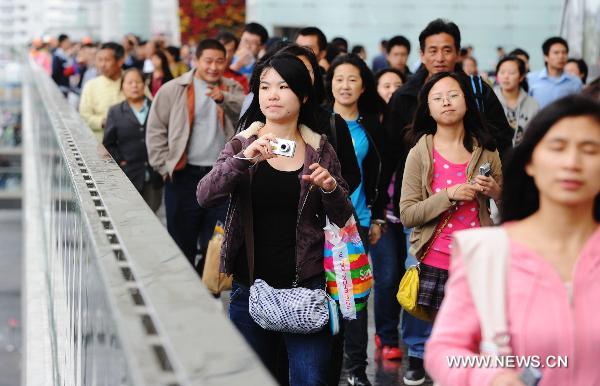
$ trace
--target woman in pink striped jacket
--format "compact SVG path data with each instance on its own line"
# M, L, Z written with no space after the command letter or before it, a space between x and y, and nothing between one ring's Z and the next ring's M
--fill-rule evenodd
M600 107L598 103L580 96L569 96L541 110L531 123L522 143L515 149L505 167L502 209L504 227L509 240L509 260L507 273L506 312L510 348L516 359L530 359L541 374L540 386L583 386L600 385L600 193ZM481 341L481 323L476 310L462 259L456 256L452 262L446 294L425 352L426 369L435 381L444 386L519 386L534 385L523 380L523 364L507 368L497 368L450 363L458 358L480 356L479 345Z

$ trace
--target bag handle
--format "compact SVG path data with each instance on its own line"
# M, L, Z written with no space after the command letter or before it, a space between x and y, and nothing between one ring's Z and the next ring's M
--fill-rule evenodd
M506 308L507 274L509 258L509 238L503 227L489 227L475 230L459 231L454 234L455 253L462 258L465 265L467 278L475 306L480 320L481 334L480 353L495 356L502 355L511 355L510 338L507 325Z

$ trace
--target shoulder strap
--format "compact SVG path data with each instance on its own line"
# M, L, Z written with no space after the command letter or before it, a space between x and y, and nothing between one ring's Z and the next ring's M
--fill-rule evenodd
M331 138L330 143L337 152L337 129L335 119L335 114L333 111L330 115L330 130Z
M485 111L484 105L483 90L483 85L481 77L474 75L470 75L470 80L478 110L482 113Z
M507 274L509 258L509 240L505 230L500 227L490 227L454 233L454 252L463 259L471 294L480 320L482 340L480 346L480 353L490 355L510 355L512 351L510 347L510 338L507 324L506 309Z

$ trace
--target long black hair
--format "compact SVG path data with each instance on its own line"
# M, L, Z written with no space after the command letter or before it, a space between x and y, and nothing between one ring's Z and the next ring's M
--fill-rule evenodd
M517 64L519 75L523 77L523 80L518 84L525 92L529 91L528 83L526 78L527 72L525 62L521 59L516 56L512 56L508 55L510 56L503 57L498 63L496 67L496 78L498 75L499 71L502 64L509 61L515 62Z
M593 119L600 125L600 103L588 97L579 95L571 95L558 100L539 111L535 117L531 120L525 133L522 142L509 153L504 164L503 171L502 207L501 212L502 222L521 220L535 213L539 208L539 192L532 177L526 173L525 168L530 163L533 151L552 126L564 118L585 116ZM594 219L600 222L600 193L595 197L594 210Z
M301 104L298 123L303 124L312 129L316 126L315 121L316 104L314 90L309 73L303 62L294 55L288 54L274 55L266 60L261 60L256 66L253 73L253 79L250 90L253 94L253 98L249 107L240 120L239 125L239 130L243 130L255 121L265 122L266 118L260 109L259 99L260 79L265 70L272 69L276 71L283 79L298 98Z
M466 103L466 112L463 119L465 131L463 143L465 147L469 152L473 152L473 138L475 138L480 146L490 151L496 151L496 143L485 122L482 118L479 112L475 101L469 92L467 92L468 87L462 77L455 73L447 72L442 72L432 76L430 80L426 82L419 94L417 108L415 112L412 124L407 133L407 140L410 146L414 146L423 135L430 134L435 134L437 130L437 124L431 115L428 102L429 94L434 85L439 81L445 78L449 77L457 81L460 87Z
M161 62L161 69L163 73L163 84L173 79L173 76L169 66L168 60L164 52L158 50L153 54L157 56L158 56Z
M326 77L326 93L328 101L333 105L335 101L332 90L332 82L335 70L339 66L343 64L348 64L352 65L358 69L363 85L364 91L360 96L358 100L358 106L359 114L365 116L375 115L379 116L385 111L386 105L384 100L378 94L374 77L367 65L357 54L345 54L337 57L331 64Z

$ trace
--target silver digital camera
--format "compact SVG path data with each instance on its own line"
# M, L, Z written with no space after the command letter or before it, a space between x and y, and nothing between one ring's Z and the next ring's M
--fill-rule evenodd
M272 150L274 154L286 157L293 157L295 153L296 143L291 140L281 139L277 138L277 142L271 142Z
M482 176L490 177L491 173L491 165L489 162L485 162L487 163L481 165L479 169L479 175L484 175Z

